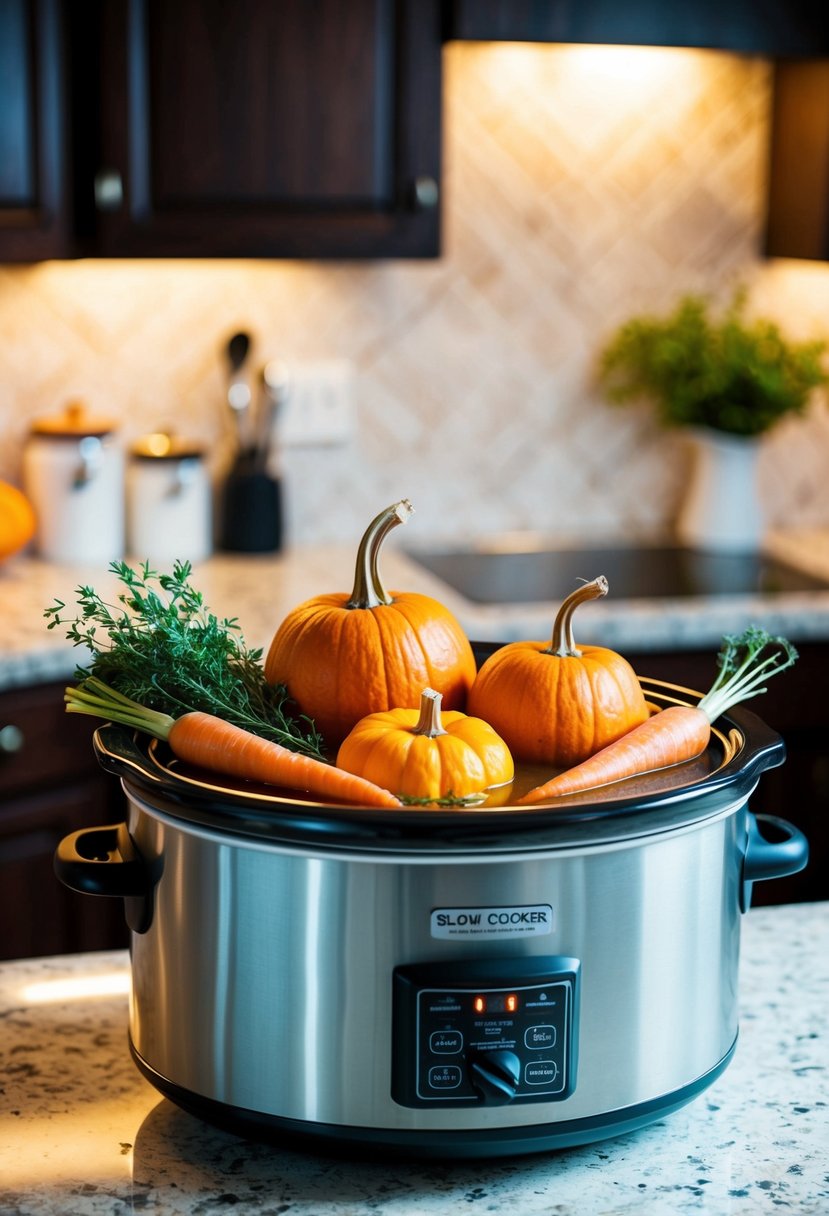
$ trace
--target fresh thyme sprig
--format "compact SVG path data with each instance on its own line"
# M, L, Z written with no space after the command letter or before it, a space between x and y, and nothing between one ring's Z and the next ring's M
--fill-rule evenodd
M211 713L248 730L315 758L323 758L323 740L309 718L293 713L285 687L268 685L261 662L262 650L247 648L236 618L219 619L206 608L202 594L190 586L191 563L177 560L171 574L155 572L146 561L137 570L118 560L108 567L124 587L114 605L104 601L91 585L76 588L78 613L64 615L65 603L57 599L44 613L50 629L65 626L68 640L91 651L89 663L78 666L75 675L80 681L93 674L126 696L151 708L175 716L194 710Z

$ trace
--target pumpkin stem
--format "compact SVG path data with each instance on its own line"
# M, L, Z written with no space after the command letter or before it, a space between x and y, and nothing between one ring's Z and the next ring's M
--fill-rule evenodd
M352 592L346 608L372 608L393 603L392 598L385 590L378 571L378 555L384 539L388 532L397 525L406 522L414 510L409 500L404 499L379 513L365 531L359 546L356 562L355 578Z
M543 652L561 657L580 657L581 653L576 647L572 627L572 618L577 607L584 602L600 598L608 593L609 585L605 576L598 576L597 578L578 587L562 603L554 622L551 645Z
M421 693L420 715L417 723L412 729L412 733L434 738L447 733L443 727L441 719L441 711L442 694L430 688L425 688Z

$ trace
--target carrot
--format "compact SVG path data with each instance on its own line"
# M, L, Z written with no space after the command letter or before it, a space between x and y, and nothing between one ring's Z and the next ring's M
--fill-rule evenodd
M555 776L517 800L518 805L533 805L551 798L580 792L682 763L701 755L709 744L711 723L735 704L766 691L760 684L792 665L797 660L797 652L786 639L773 637L752 625L740 636L727 636L718 657L719 674L711 688L696 706L675 705L665 708L580 764Z
M708 745L710 734L710 723L704 712L697 707L676 705L664 709L581 763L561 773L516 800L518 804L534 804L551 797L567 795L612 783L636 775L672 766L702 753Z
M77 687L64 690L67 712L83 713L122 723L165 741L179 759L221 774L327 797L339 801L364 806L399 808L402 804L392 793L370 782L327 763L293 751L208 713L197 711L188 712L177 718L145 707L113 689L95 677L89 677Z

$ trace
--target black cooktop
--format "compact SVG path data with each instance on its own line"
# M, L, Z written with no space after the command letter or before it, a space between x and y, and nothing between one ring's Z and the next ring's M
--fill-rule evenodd
M827 590L829 584L773 558L754 553L730 554L676 547L627 547L554 550L537 548L461 550L437 552L410 552L410 556L468 599L478 603L533 603L561 601L580 581L606 575L613 600L754 594L777 594L785 592Z

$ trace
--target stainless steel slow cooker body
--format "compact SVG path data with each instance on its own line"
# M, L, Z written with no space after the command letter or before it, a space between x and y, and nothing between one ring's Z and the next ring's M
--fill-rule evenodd
M133 932L130 1040L137 1065L161 1091L192 1111L250 1135L306 1135L420 1154L463 1156L522 1152L588 1142L645 1124L688 1101L723 1070L736 1047L740 920L754 880L794 871L806 863L807 843L792 825L775 820L780 841L766 841L746 803L763 770L783 761L783 742L751 714L735 710L728 719L740 738L733 757L709 778L690 786L598 804L580 799L559 809L453 812L336 810L299 803L266 808L242 795L190 794L144 761L121 728L107 727L97 734L103 764L121 774L128 801L127 824L80 833L62 843L56 865L63 880L80 889L123 895Z

